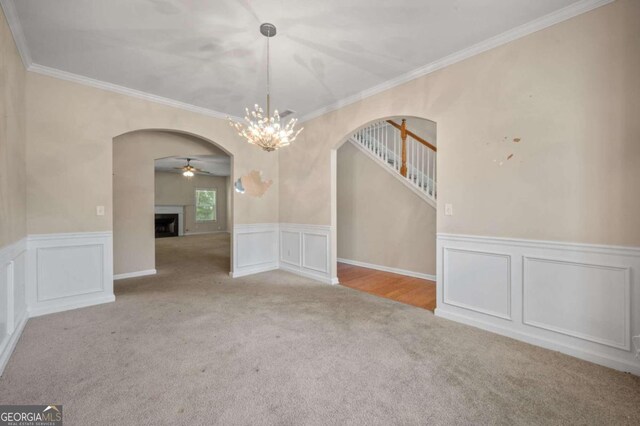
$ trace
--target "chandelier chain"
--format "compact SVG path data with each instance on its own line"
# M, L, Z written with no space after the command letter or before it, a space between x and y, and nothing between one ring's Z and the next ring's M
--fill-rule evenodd
M270 28L266 31L268 32L267 39L267 70L266 74L267 78L267 116L271 116L270 109L270 42L271 32Z

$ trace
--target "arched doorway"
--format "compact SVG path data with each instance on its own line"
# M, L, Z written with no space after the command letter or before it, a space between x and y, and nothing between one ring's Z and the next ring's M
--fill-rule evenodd
M370 122L350 133L332 152L332 228L335 234L336 273L341 284L431 310L435 309L436 291L437 146L436 123L425 119L403 116L391 116Z
M121 279L155 274L157 270L156 257L156 232L155 221L157 208L156 197L159 189L156 184L156 160L169 158L210 157L228 157L229 172L225 179L224 189L220 184L216 184L218 199L214 220L224 216L224 229L213 228L216 231L226 232L233 227L233 198L230 193L230 188L233 177L233 156L214 142L193 134L179 131L162 129L145 129L126 133L113 138L113 232L114 278ZM192 223L194 227L198 226L195 219L189 221L188 215L193 214L196 202L196 193L192 197L182 194L174 202L168 201L167 191L163 191L161 207L171 206L181 209L184 214L179 215L180 229L185 230L184 224ZM218 257L213 259L213 253L208 260L229 273L232 258L232 242L228 235L218 245L223 244L224 257L220 258L220 247L217 248ZM188 179L179 173L163 176L163 185L170 186L176 190L189 190L201 180L199 176L195 176L185 185L180 179ZM172 241L175 250L188 250L189 242L176 240ZM186 228L186 234L193 233L211 228L202 226L199 230ZM161 247L170 251L169 243L165 242ZM197 238L192 238L191 247L196 243ZM171 256L164 256L163 259L171 260ZM206 251L209 247L203 245L202 249Z

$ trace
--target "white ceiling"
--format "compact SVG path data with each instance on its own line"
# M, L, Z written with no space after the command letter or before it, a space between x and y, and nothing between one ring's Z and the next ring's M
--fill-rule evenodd
M222 155L221 156L203 155L190 157L191 161L190 164L195 167L215 176L230 176L230 157ZM186 157L168 157L155 160L155 171L160 172L182 173L182 171L176 169L184 166L187 164Z
M272 103L281 110L292 109L304 116L392 80L501 34L536 20L537 24L529 24L528 32L607 2L603 0L362 0L216 0L55 0L20 0L12 2L24 34L25 44L33 63L231 115L241 115L245 106L264 102L265 80L264 70L265 42L258 29L261 22L273 22L278 28L278 35L272 39ZM514 38L524 31L510 31Z

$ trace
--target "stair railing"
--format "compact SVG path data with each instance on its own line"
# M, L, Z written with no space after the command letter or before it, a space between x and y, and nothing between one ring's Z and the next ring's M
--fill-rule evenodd
M388 167L392 168L420 190L429 198L436 200L436 147L407 128L406 120L402 118L401 125L391 120L385 120L373 123L352 135L356 142L384 163Z

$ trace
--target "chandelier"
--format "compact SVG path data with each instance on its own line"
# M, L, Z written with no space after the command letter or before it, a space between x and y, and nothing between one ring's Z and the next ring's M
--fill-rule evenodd
M267 85L266 108L266 116L263 109L258 104L254 104L254 108L251 112L247 107L246 109L245 123L236 122L229 117L230 125L236 129L239 135L245 139L250 143L258 146L268 152L274 151L289 144L294 141L303 128L301 128L296 131L295 126L298 119L292 119L285 125L281 123L279 114L277 108L271 116L270 105L270 60L269 39L276 35L276 28L273 24L267 23L263 23L260 27L260 31L267 39L267 65L266 69Z

